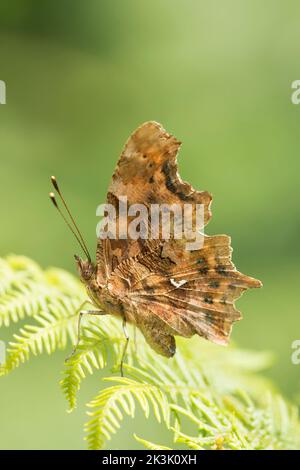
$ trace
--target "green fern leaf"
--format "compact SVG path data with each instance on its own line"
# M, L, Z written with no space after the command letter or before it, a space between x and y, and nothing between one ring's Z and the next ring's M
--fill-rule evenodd
M169 408L167 399L163 392L155 386L144 383L137 382L128 378L106 378L105 381L115 381L117 385L106 388L99 393L87 406L93 410L87 413L92 419L87 423L86 428L88 445L90 449L102 449L106 443L117 430L120 426L120 422L125 414L134 418L136 402L138 403L143 411L146 418L149 417L151 410L159 423L163 420L168 427L169 423Z
M143 445L146 449L153 450L172 450L171 448L161 445L155 444L151 442L141 438L134 434L134 437L136 441Z
M88 374L92 374L96 370L105 368L110 361L111 366L120 365L122 355L125 344L125 339L119 321L113 318L103 318L93 321L89 318L86 325L82 330L80 343L74 356L70 358L66 365L63 378L60 382L61 387L69 405L69 411L72 411L76 406L77 402L76 397L82 381ZM134 353L134 345L130 342L127 352L127 360L131 363Z
M66 299L79 300L83 301L86 296L83 288L78 281L64 271L51 269L43 272L38 265L26 257L11 256L4 260L1 258L0 265L0 326L9 326L12 320L15 323L27 317L32 317L48 310L54 302Z
M14 335L15 341L9 343L6 361L1 370L2 375L6 374L14 369L29 359L30 354L37 355L45 351L49 354L53 353L57 349L65 349L69 338L73 344L76 338L77 313L79 305L78 301L74 301L67 297L61 299L48 305L48 311L44 311L34 317L36 324L28 325L20 329L20 333Z

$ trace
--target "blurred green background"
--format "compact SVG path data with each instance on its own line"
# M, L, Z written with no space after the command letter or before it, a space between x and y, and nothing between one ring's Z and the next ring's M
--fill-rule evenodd
M300 367L290 364L291 342L300 337L299 296L299 171L300 107L291 103L291 82L300 78L299 48L300 42L300 6L298 1L256 0L203 1L181 0L124 1L82 0L2 0L0 6L0 78L7 84L7 105L0 106L1 210L1 255L12 253L29 255L44 266L53 265L75 272L73 254L80 250L48 201L49 176L55 174L61 183L66 196L91 249L95 247L96 206L105 200L107 186L124 142L136 127L147 120L156 120L183 142L179 163L181 175L199 189L209 190L214 196L212 220L207 229L209 234L226 233L231 235L234 252L233 258L239 270L263 280L264 289L247 293L238 303L245 319L234 328L233 339L240 347L273 351L277 360L269 374L283 392L292 398L300 391ZM66 406L58 386L64 353L55 356L35 359L0 382L0 448L84 448L82 425L85 419L83 404L96 394L99 381L97 374L85 382L79 397L79 409L70 416L65 412ZM113 447L126 448L138 446L131 439L132 423L128 420L128 425L113 443Z

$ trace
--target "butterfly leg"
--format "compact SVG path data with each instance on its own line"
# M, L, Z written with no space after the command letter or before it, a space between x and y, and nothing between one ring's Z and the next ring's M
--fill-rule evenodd
M129 336L126 326L126 319L124 315L122 326L124 334L126 341L123 351L120 366L120 372L122 377L124 376L123 367L124 360L128 346L129 340L130 339Z
M65 363L66 362L75 354L77 349L80 342L81 336L81 322L83 315L104 315L107 313L106 312L99 310L80 310L78 319L77 334L77 340L70 355L65 359Z

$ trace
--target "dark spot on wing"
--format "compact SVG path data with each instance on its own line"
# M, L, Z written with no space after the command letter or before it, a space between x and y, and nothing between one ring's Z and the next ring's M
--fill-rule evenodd
M154 180L153 176L152 175L149 179L149 183L152 184L153 184Z
M143 283L143 287L146 292L147 290L147 293L153 294L155 292L155 288L147 285L148 284L143 282L142 285Z
M171 175L171 171L169 162L167 161L163 164L162 171L165 176L166 185L168 190L174 194L176 194L177 190L177 188L173 181L173 179Z
M216 268L216 272L221 275L226 276L228 275L228 273L225 268L224 266L220 265L219 264Z
M205 315L206 319L208 322L213 324L214 322L214 316L211 312L207 310L206 312L205 310Z
M204 302L209 304L213 304L213 300L212 297L207 296L204 298Z
M220 282L215 280L213 281L211 281L209 285L209 287L214 288L218 288L220 286Z
M166 186L169 191L178 196L181 200L186 201L193 199L191 196L186 194L182 191L178 190L178 182L176 185L174 175L172 175L172 169L174 174L174 170L171 167L169 161L165 161L162 168L162 172L164 173L165 177Z
M147 197L147 201L151 204L153 204L157 203L157 199L156 198L153 194L149 194Z
M189 201L194 198L190 197L192 196L186 194L181 191L180 191L178 192L177 193L178 197L182 200L185 201Z
M208 267L204 267L199 269L199 273L202 274L206 275L208 272Z

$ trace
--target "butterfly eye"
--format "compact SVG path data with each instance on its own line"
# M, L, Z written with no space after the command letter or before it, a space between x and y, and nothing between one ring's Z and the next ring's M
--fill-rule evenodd
M146 159L147 157L146 153L145 155L144 153L143 158Z

